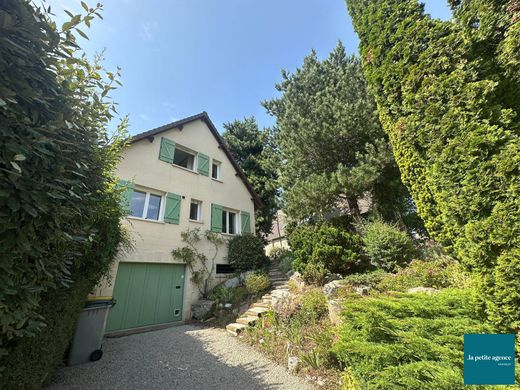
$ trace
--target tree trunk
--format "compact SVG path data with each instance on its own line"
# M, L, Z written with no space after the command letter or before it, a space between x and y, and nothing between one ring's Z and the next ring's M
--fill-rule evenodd
M361 215L357 201L357 198L353 197L351 198L347 198L347 201L349 208L350 213L355 221L359 223L360 221L361 223Z

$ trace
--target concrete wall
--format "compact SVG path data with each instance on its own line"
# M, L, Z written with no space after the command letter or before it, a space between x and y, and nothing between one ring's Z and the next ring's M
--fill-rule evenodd
M96 295L111 296L119 261L134 262L173 263L177 261L170 256L172 249L183 246L180 235L186 229L200 228L202 232L210 229L211 215L211 204L215 203L238 212L245 211L250 214L252 231L254 231L254 203L250 194L223 151L219 148L216 140L205 123L199 120L186 124L182 130L174 129L156 135L152 143L147 139L136 142L127 149L117 170L118 175L122 180L134 181L136 189L147 190L163 195L169 192L182 195L179 225L131 217L127 218L124 223L131 233L134 250L128 253L122 253L112 270L112 284L104 281L96 291ZM210 170L209 177L162 161L158 159L162 136L175 141L177 145L208 155L210 159ZM196 286L190 280L192 275L186 267L183 313L184 320L191 318L190 305L199 299L200 295ZM202 222L189 221L189 214L191 199L202 201ZM213 158L221 163L221 180L211 179L211 162ZM208 258L212 258L214 252L210 243L203 239L199 246ZM216 263L227 263L227 245L222 245L219 249ZM219 277L214 274L213 286L226 279L225 274ZM227 240L232 236L222 234ZM162 209L165 201L163 197Z

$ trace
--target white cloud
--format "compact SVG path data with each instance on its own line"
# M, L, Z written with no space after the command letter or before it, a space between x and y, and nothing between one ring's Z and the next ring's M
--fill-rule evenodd
M141 22L141 30L140 35L143 40L147 41L151 41L159 30L159 24L155 21L151 22Z
M142 120L149 121L152 119L147 115L143 113L142 113L140 114L139 115L139 116Z

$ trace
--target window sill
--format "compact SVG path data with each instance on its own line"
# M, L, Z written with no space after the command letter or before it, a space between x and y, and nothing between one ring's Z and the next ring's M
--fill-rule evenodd
M211 179L214 181L221 183L222 183L224 182L220 179L216 179L212 177Z
M140 221L147 222L162 224L166 224L165 223L164 221L155 220L151 219L147 219L139 217L131 216L127 216L128 219Z
M188 221L192 223L203 224L205 223L202 221L190 219Z
M173 167L178 168L185 171L189 172L196 175L200 175L199 174L197 171L183 167L179 165L173 164L171 164Z
M226 233L220 233L225 236L232 237L239 235L239 233L232 233L234 234Z

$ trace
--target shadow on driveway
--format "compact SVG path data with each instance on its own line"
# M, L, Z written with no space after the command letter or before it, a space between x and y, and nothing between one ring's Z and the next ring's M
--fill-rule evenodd
M61 367L47 388L48 390L125 389L289 389L305 389L309 386L297 378L288 374L285 368L271 362L250 347L233 338L221 329L203 328L187 325L183 325L146 333L132 335L124 337L106 339L103 344L104 356L100 361L69 367Z

